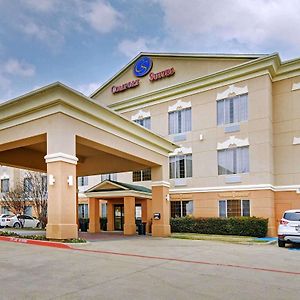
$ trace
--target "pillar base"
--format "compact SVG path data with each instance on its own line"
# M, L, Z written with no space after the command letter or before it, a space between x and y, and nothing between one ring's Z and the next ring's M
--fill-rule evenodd
M52 224L47 224L46 229L46 237L50 239L77 239L78 237L78 228L77 224L60 224L56 225Z
M136 225L134 224L124 224L124 235L136 235Z
M152 228L152 236L155 237L167 237L171 235L171 229L170 225L154 225L153 223Z

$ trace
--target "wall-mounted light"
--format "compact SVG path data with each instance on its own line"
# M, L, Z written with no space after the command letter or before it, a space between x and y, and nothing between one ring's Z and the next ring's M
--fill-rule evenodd
M53 175L51 174L50 173L48 178L50 179L48 179L49 183L49 185L54 185L55 181L55 179Z
M69 186L73 186L74 184L73 176L69 175L71 176L68 176L67 182Z

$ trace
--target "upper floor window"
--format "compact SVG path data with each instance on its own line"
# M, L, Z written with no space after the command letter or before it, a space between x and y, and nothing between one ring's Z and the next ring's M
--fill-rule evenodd
M185 178L192 177L192 154L186 154L184 155L180 155L170 156L169 159L169 165L170 177L171 179L180 178Z
M249 172L249 146L245 146L243 147L239 147L231 148L220 150L218 150L218 175L236 174L241 173L245 173Z
M147 118L137 119L133 121L148 129L151 129L151 117L145 117Z
M169 134L176 134L191 131L191 107L183 109L169 112L168 115L169 130Z
M101 177L101 181L107 180L116 181L117 181L117 174L115 173L109 173L107 174L102 174Z
M250 216L250 201L248 200L220 200L219 203L219 217L235 217L246 216Z
M78 177L78 186L87 186L88 184L88 176L80 176L82 177Z
M132 178L133 182L143 181L147 181L151 180L151 169L145 169L143 170L137 171L133 171Z
M1 191L2 193L6 193L9 192L9 179L7 178L5 179L1 179Z
M244 95L240 95L233 97L220 100L217 101L217 125L223 125L235 123L239 123L239 122L248 120L248 94L242 94Z

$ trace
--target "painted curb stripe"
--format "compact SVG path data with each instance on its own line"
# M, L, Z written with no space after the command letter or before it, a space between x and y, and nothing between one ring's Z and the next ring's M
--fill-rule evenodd
M12 242L17 243L35 245L49 247L51 247L63 249L72 249L69 245L57 242L44 241L40 240L35 240L27 239L23 238L13 237L0 236L0 241Z
M216 263L201 261L188 260L164 257L150 256L136 254L124 253L108 251L96 250L82 249L76 248L72 248L72 249L77 251L95 253L106 254L122 256L134 257L148 259L154 259L159 260L172 261L186 263L198 264L214 266L223 267L237 268L242 269L252 270L268 272L279 273L290 275L300 275L300 272L297 272L281 270L274 269L262 268L246 266L230 264Z

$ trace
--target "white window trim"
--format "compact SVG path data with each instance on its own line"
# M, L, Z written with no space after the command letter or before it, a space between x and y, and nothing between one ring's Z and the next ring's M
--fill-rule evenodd
M248 137L244 139L240 139L235 137L236 136L230 136L228 139L223 142L219 143L217 143L217 150L222 150L227 149L231 147L240 147L249 146L249 139Z
M146 112L142 110L139 110L137 114L136 112L136 114L131 116L131 120L133 121L140 120L151 117L151 115L150 111Z
M220 93L217 93L216 101L217 100L222 100L227 98L244 94L247 94L248 92L248 87L246 86L242 87L238 87L233 84L234 85L231 85L224 91Z
M174 156L181 155L192 154L192 149L191 147L185 148L187 147L179 147L181 148L176 148L173 153L169 153L169 156Z
M169 113L172 112L185 109L190 108L191 108L191 101L185 102L180 99L181 100L178 100L175 104L168 107L168 111Z

